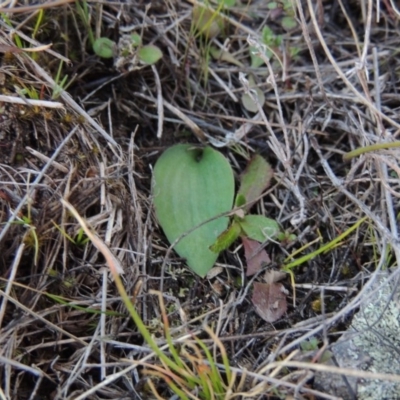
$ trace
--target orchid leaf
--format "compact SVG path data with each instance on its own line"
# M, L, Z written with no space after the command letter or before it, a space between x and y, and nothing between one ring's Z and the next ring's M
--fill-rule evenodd
M234 196L234 178L232 169L226 158L219 152L209 147L201 148L186 144L180 144L167 149L158 160L154 168L154 179L153 183L154 203L157 218L169 242L174 243L177 239L181 238L174 248L179 255L185 258L188 266L197 274L204 277L213 266L219 254L210 251L210 247L216 241L218 236L228 227L229 217L219 217L202 225L206 221L231 210ZM182 237L186 232L187 236Z

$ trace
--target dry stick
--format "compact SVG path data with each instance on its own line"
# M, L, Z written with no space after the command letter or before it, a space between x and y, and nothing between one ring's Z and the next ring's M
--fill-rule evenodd
M203 143L206 141L206 136L200 127L193 121L189 118L181 111L177 108L172 105L165 100L163 100L163 105L167 108L183 121L193 132L198 139ZM140 97L152 102L156 102L156 100L155 99L151 97L138 92L134 92L133 94Z
M32 148L28 146L26 146L25 149L31 154L35 157L37 158L44 163L48 162L50 158L37 151ZM63 173L67 175L70 171L68 168L61 164L55 161L53 161L52 166L54 167Z
M68 64L72 61L65 57L54 51L49 48L53 44L47 45L43 45L39 42L29 37L19 30L17 31L2 21L0 21L0 25L6 30L10 32L10 35L15 32L17 32L18 36L25 40L27 42L31 44L36 47L36 50L27 48L20 49L16 47L10 47L16 50L13 51L20 53L25 52L30 52L33 50L38 51L38 49L42 48L42 50Z
M285 138L286 144L286 154L272 127L264 111L259 102L250 89L249 84L243 73L239 73L239 78L246 92L258 106L258 112L265 124L265 126L270 134L268 142L271 149L283 165L291 180L285 178L283 181L288 185L298 200L300 205L299 217L290 221L294 224L297 224L304 220L305 216L305 200L300 191L293 175L290 165L290 153L289 142L287 136L287 130L283 130L286 132ZM275 83L274 87L276 98L279 98L278 93L278 89L274 80L272 67L268 59L263 56L263 52L260 52L260 56L264 59L269 69L271 81ZM248 42L253 44L259 47L255 41L248 39ZM283 119L283 115L281 115L281 124L285 125Z
M366 23L364 34L364 40L362 56L360 62L361 60L361 65L364 66L366 65L366 59L369 47L370 39L371 28L372 18L372 9L373 11L372 4L372 0L368 0L367 20Z
M2 365L6 365L8 364L16 368L29 372L34 375L37 376L42 376L44 375L54 383L55 383L53 379L46 374L41 370L36 368L31 367L23 363L19 363L19 362L15 360L9 359L0 355L0 364Z
M366 62L371 28L372 18L372 0L368 0L367 21L366 20L365 36L362 56L361 56L359 65L356 64L356 70L359 81L362 87L365 94L366 99L373 105L373 101L368 87L369 74L368 73L367 62ZM377 136L382 136L385 132L385 128L382 122L382 118L380 116L373 113L369 110L371 114L370 119L380 126L380 134ZM376 108L381 112L380 103L376 104ZM375 98L376 102L379 97L379 92L377 92ZM377 77L377 70L375 69L374 77Z
M269 370L278 366L283 367L289 367L287 368L293 367L305 369L310 369L316 371L327 372L340 375L344 375L354 377L366 379L370 379L394 382L399 383L400 381L400 375L371 372L362 370L358 370L347 368L337 367L320 364L307 363L298 361L287 361L283 360L283 361L274 362L269 365Z
M49 2L37 5L8 8L0 8L0 13L7 13L5 14L14 13L18 13L29 12L42 9L60 6L75 2L77 0L56 0L52 2Z
M119 145L90 115L79 106L66 91L62 90L60 97L73 109L79 114L84 116L85 120L103 136L107 141L118 149ZM31 63L38 74L40 76L49 83L52 88L54 88L57 86L53 79L49 76L45 70L36 63L33 59L27 58L27 60ZM112 147L110 148L114 151Z
M349 304L339 311L333 316L325 320L315 328L307 331L308 332L294 340L285 346L280 350L278 354L272 354L268 358L269 362L276 358L276 356L282 355L286 353L296 346L303 342L307 339L316 335L322 330L324 329L323 324L327 327L331 326L339 320L345 317L356 308L358 307L365 296L366 291L368 291L375 283L375 279L377 275L381 270L386 261L384 253L381 258L378 266L372 277L367 281L363 288ZM380 290L385 283L385 282L370 292L369 295L372 296ZM390 277L394 279L400 275L400 269L396 269L392 276Z
M156 68L153 64L151 67L155 77L155 80L157 92L157 105L158 121L157 138L162 138L164 119L164 113L163 100L161 84L160 78Z
M397 255L400 251L398 238L393 235L383 224L379 217L373 214L368 207L364 204L355 196L346 189L343 186L338 178L334 174L326 160L324 158L315 139L311 137L311 142L313 147L319 156L322 165L327 175L331 180L332 184L341 192L345 195L360 208L362 212L368 216L372 220L383 235L389 242L391 244ZM374 280L372 277L366 284L363 289L354 299L350 304L341 310L333 317L325 321L326 326L331 325L348 312L357 307L367 289L372 286ZM285 353L306 339L320 332L323 328L323 326L319 326L298 338L281 349L280 354ZM374 278L385 262L385 254L383 251L379 265L374 276ZM392 275L392 279L395 279L400 273L400 269L397 269Z
M7 285L5 291L6 295L10 295L11 289L13 285L15 277L17 273L18 268L25 246L24 241L22 241L14 257L14 259L13 263L11 267L11 271L7 279ZM0 331L1 329L4 316L6 310L7 300L8 299L4 298L1 305L0 310ZM25 234L24 238L24 240L26 236Z
M290 151L289 140L285 121L284 120L282 109L279 97L279 93L277 85L275 79L273 75L273 71L272 66L269 60L266 60L268 69L270 74L271 80L276 96L276 100L278 107L279 112L279 116L284 134L286 144L287 160L283 163L286 170L290 178L290 183L291 189L299 202L300 208L299 217L292 218L291 222L293 225L297 225L305 220L306 213L305 208L305 200L299 188L298 184L298 180L294 176L291 168L290 167ZM265 113L263 113L264 119L266 119ZM301 173L302 170L299 168L298 172ZM259 112L264 112L260 108ZM304 163L300 164L304 166Z
M226 92L231 98L234 102L238 102L239 101L235 94L232 91L228 86L216 73L209 65L208 70L209 72L216 81Z
M230 367L231 371L235 372L239 374L246 374L246 376L251 377L257 379L262 382L267 382L274 385L274 389L281 386L286 387L293 389L296 389L298 385L293 383L277 379L267 375L263 375L255 372L247 371L246 369L242 369L235 367ZM340 400L340 398L326 394L310 388L306 388L305 391L316 396L330 400ZM219 369L224 370L225 366L216 362L215 364ZM207 360L204 364L210 365ZM269 389L272 390L273 388Z
M43 178L45 174L49 168L58 156L61 151L78 129L78 125L71 130L71 131L60 144L55 151L52 156L44 166L32 184L31 184L26 193L19 203L3 228L2 232L0 234L0 243L4 238L10 227L12 223L15 219L18 214L25 205L30 198L33 192L38 184Z
M399 237L396 216L394 210L393 199L389 190L388 190L386 185L382 185L381 189L384 193L385 199L387 201L383 202L382 201L383 207L386 207L388 217L391 231L394 236L398 241ZM374 69L375 95L377 106L380 110L381 103L380 98L379 71L379 64L377 58L377 52L375 46L373 50L374 60ZM377 166L378 172L381 176L383 182L387 182L389 177L387 165L383 162L379 162ZM400 252L397 248L395 251L398 268L400 265Z
M394 12L397 16L398 17L400 18L400 12L396 5L395 6L394 0L390 0L390 3Z
M5 102L24 105L32 106L45 107L55 109L63 109L65 108L63 104L59 102L42 100L28 99L26 99L14 96L0 95L0 102Z
M303 7L301 1L297 1L297 6L300 17L301 22L301 26L306 43L309 50L314 67L317 80L319 88L323 97L329 105L329 99L327 98L325 89L323 84L319 66L312 43L304 14Z
M106 326L107 304L107 298L108 276L108 272L107 268L103 268L102 275L102 283L101 306L101 310L102 312L100 316L100 337L103 338L107 337L106 330ZM103 340L100 340L100 364L101 362L100 372L101 380L105 379L107 375L106 373L106 369L104 366L106 362L106 345Z
M346 9L343 4L343 0L339 0L339 4L341 8L342 12L346 19L348 25L351 31L353 36L354 42L356 46L358 56L361 60L361 47L358 36L351 19L350 18L348 14Z
M72 205L67 201L63 199L60 199L61 203L70 211L77 220L85 233L93 244L103 255L113 275L118 275L124 273L123 269L119 261L114 254L110 251L108 247L97 235L97 234L90 229L85 219L83 219Z
M69 371L68 378L64 384L63 382L62 388L59 394L59 398L64 398L64 399L68 397L68 391L71 385L72 385L81 377L82 377L87 367L87 361L91 355L93 347L93 343L97 340L98 336L99 327L97 327L95 332L92 335L88 344L85 348L83 354L79 358L74 364L73 368Z
M380 116L386 121L396 128L400 129L400 124L396 122L387 116L379 110L364 97L351 83L343 72L338 66L324 39L320 30L317 23L315 14L313 8L312 0L307 0L308 7L315 31L316 35L317 35L321 45L324 50L326 55L337 73L346 85L355 95L360 102L369 108Z
M140 360L136 361L128 359L122 359L121 362L133 364L128 367L112 375L110 375L105 379L103 381L92 387L74 399L75 400L84 400L88 398L92 394L96 393L96 391L111 384L116 380L122 378L120 377L128 376L131 371L137 368L142 365L145 361L152 358L156 356L153 350L152 352L144 357ZM188 339L199 334L199 332L195 332L184 336L177 340L177 343L181 343ZM170 344L166 344L159 349L161 350L165 350L169 348Z
M353 194L343 187L341 180L339 180L333 172L325 158L323 156L321 151L314 137L310 139L313 148L317 153L320 159L321 164L326 174L330 179L334 187L344 194L355 204L360 208L361 212L365 214L368 218L372 220L376 226L393 247L395 249L400 251L399 242L398 238L394 237L390 231L386 228L379 217L372 213L372 211Z
M7 295L3 290L0 290L0 297L3 297L9 301L9 302L14 304L17 309L20 309L26 313L34 317L36 321L40 320L41 321L50 328L56 332L60 333L69 338L74 339L75 342L80 344L84 346L88 346L88 343L76 336L72 334L46 319L39 314L33 311L28 307L22 304L11 296Z

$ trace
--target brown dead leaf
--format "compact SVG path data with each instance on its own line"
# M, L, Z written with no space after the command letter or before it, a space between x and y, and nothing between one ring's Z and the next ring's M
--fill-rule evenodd
M279 283L267 283L269 284L255 282L253 291L252 302L261 318L268 322L272 323L281 318L287 309L287 301L286 296L287 292L283 285Z
M247 266L246 276L250 276L255 274L262 268L263 264L269 264L271 261L266 251L264 250L259 242L249 239L245 237L241 237L244 249Z
M21 53L22 51L22 50L14 46L4 45L5 44L0 44L0 53Z

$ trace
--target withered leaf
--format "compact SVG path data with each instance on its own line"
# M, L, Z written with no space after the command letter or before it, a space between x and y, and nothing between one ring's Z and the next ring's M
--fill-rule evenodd
M252 302L255 307L256 311L260 316L264 320L271 323L279 319L286 312L287 308L286 290L282 284L278 283L263 283L255 282L253 290Z
M282 271L270 270L268 271L266 271L263 277L263 280L267 283L274 283L279 281L283 279L287 276L287 273Z
M1 44L0 47L0 53L21 53L22 51L22 50L14 46L5 45Z
M266 251L262 248L260 243L254 240L249 239L245 237L241 237L244 249L247 266L246 276L251 276L258 272L262 268L262 264L269 264L271 261Z

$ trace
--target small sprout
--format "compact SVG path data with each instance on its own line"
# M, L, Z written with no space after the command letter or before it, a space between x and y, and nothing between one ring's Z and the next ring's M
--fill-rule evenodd
M57 278L59 274L58 273L56 270L52 269L51 269L49 270L48 271L48 276L52 278Z
M93 50L95 54L102 58L112 58L114 55L114 50L116 46L115 42L106 37L102 37L94 41L93 48Z
M230 63L239 67L242 68L244 67L244 64L241 62L230 53L228 51L220 49L215 46L211 46L210 49L210 53L213 58L220 61L224 61Z
M285 231L283 232L279 232L276 236L276 240L283 243L287 244L292 242L296 240L297 239L297 235L289 233L290 232Z
M286 16L282 18L281 24L284 29L288 31L297 27L297 23L296 19L290 16Z
M15 156L15 162L20 163L24 161L24 155L21 153L17 153Z
M136 47L143 45L142 44L142 40L140 35L136 33L134 33L131 35L132 45Z
M265 96L262 90L257 87L253 76L250 75L248 80L251 93L244 93L241 99L243 105L248 111L253 112L258 112L259 106L263 106L265 102Z
M63 115L60 121L62 123L68 125L72 124L75 120L75 119L74 115L67 113Z
M262 42L266 45L270 47L279 47L282 43L283 38L282 35L278 35L274 33L272 29L267 26L265 26L262 31Z
M315 299L317 300L312 301L311 306L312 310L317 313L320 313L322 309L322 304L320 299Z
M314 337L310 337L309 339L304 341L300 343L300 348L301 346L302 351L313 351L318 350L319 346L318 345L318 339Z
M74 241L77 246L82 246L88 243L90 239L87 237L82 228L79 229Z
M257 87L252 89L255 93L253 93L253 97L254 96L256 101L247 93L243 94L242 99L241 97L242 104L246 110L247 110L254 113L258 112L259 107L258 104L262 107L265 102L265 96L262 90Z
M292 59L297 59L299 54L301 50L300 48L296 47L289 47L289 57Z
M265 64L264 60L258 55L259 50L254 46L251 46L249 50L250 51L251 65L252 68L258 68ZM268 60L269 59L271 58L273 54L271 50L266 49L265 56Z
M65 278L62 282L62 284L66 289L70 289L75 286L76 286L76 281L72 278Z
M139 49L138 54L138 56L141 62L148 65L152 65L154 64L161 59L163 55L161 51L157 46L153 45L146 45Z
M211 39L219 35L224 28L224 21L218 14L218 12L214 12L201 6L197 6L193 8L192 21L193 25L197 32L205 36L207 39Z

